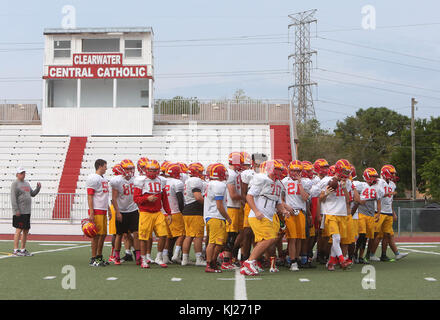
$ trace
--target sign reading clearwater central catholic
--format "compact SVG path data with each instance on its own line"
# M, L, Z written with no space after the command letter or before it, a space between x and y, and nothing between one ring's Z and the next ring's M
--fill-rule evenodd
M58 66L48 66L48 75L43 77L45 79L84 79L129 78L152 78L151 71L147 67L147 65L122 65L122 53L116 53L86 54L82 53L80 54L73 54L73 65L71 66L62 65Z

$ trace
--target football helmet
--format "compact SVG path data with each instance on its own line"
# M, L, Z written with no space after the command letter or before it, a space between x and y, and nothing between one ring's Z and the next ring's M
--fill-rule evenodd
M215 163L209 168L208 175L211 180L216 180L223 181L228 179L228 173L227 169L223 164L219 163Z
M146 166L149 160L149 159L145 157L141 157L137 162L137 169L140 175L145 175L146 171Z
M288 170L290 177L295 178L295 175L299 173L301 176L302 174L303 167L301 161L297 160L293 160L293 161L289 163Z
M397 175L397 172L394 166L390 165L384 165L381 169L381 177L386 180L390 180L394 182L400 181Z
M120 164L123 170L123 173L124 177L129 178L133 177L134 176L135 168L134 164L131 160L127 159L123 159Z
M335 174L335 165L333 165L329 167L327 173L328 176L334 176Z
M252 158L250 154L246 152L242 151L241 153L240 151L242 158L243 156L243 165L247 166L251 166L252 164Z
M372 168L366 168L363 173L363 177L366 182L370 185L372 185L376 183L379 177L378 173L377 173L376 169Z
M83 219L81 222L81 227L84 234L86 236L90 238L92 238L96 236L98 232L98 230L95 224L95 223L88 219Z
M178 163L181 169L182 174L183 173L187 173L188 171L188 167L185 163L181 162L177 162L177 165Z
M354 166L355 165L351 165L351 173L350 177L351 179L355 179L357 177L356 170Z
M170 163L170 162L166 160L162 162L160 169L161 173L165 175L167 167Z
M273 174L275 180L280 180L282 176L283 164L276 160L268 160L263 162L260 166L260 173L265 173L268 175Z
M214 164L209 164L206 169L205 173L204 177L205 175L205 178L209 179L210 178L209 173L213 165Z
M194 162L196 163L191 163L188 167L188 169L190 176L202 178L204 170L204 168L202 164L198 162Z
M302 161L301 163L303 168L302 175L302 177L312 179L314 174L313 169L313 164L309 161Z
M231 152L228 157L228 161L229 165L234 167L234 170L238 171L242 169L242 166L244 162L244 158L242 153L238 152Z
M171 163L167 166L165 175L172 178L176 179L180 179L181 169L180 165L176 163Z
M145 166L145 173L148 178L152 180L158 177L158 176L160 172L160 165L158 161L156 160L149 159Z
M121 165L122 164L115 164L117 165L113 166L112 171L115 176L122 175L124 174L124 171Z
M349 178L352 169L351 165L348 160L344 159L341 159L337 161L335 165L335 176L336 174L340 177L345 179Z
M329 163L324 159L317 159L314 163L313 165L315 173L318 175L327 175L328 173L329 167Z

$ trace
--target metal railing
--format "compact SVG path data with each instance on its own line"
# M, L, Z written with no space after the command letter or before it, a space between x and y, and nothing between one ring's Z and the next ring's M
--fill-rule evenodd
M413 236L420 233L425 233L423 234L431 233L440 237L440 208L410 208L398 207L396 213L398 217L397 222L394 223L393 227L395 231L397 231L398 236L401 236L403 232L410 235L408 236Z
M66 220L72 222L78 222L88 216L87 194L60 193L44 194L39 193L38 195L32 198L31 217L32 221L51 220ZM11 195L8 193L0 193L0 219L12 219L13 214L11 200Z
M0 99L0 124L4 125L7 124L12 125L19 124L23 124L27 125L32 124L41 124L42 99Z
M249 123L289 123L289 100L269 100L265 99L259 100L215 100L174 98L176 99L156 99L154 103L154 121L157 123L186 123L190 121L196 121L202 123L240 123L244 122Z

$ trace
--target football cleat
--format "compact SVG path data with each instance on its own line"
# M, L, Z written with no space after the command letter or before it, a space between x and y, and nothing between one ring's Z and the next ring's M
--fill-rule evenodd
M340 267L344 270L348 269L350 268L352 264L351 260L347 259L344 260L344 261L340 263Z
M255 265L256 269L259 273L262 272L266 271L264 270L262 265L260 261L257 261Z
M171 262L168 256L169 255L163 255L162 260L163 258L163 263L168 264L172 263Z
M298 265L297 262L293 262L293 264L292 262L289 270L292 271L299 271Z
M115 258L114 263L116 265L121 265L121 260L117 258Z
M335 271L335 267L333 263L328 262L326 266L328 271Z
M172 262L179 264L181 264L182 260L179 256L173 256L171 259Z
M206 266L207 264L207 263L204 259L200 258L196 258L196 260L195 265L198 266Z
M275 265L275 267L271 267L269 271L272 273L276 273L280 271L279 270Z
M126 254L122 259L123 262L132 261L133 261L133 256L129 254Z
M32 256L34 255L25 249L21 251L22 256Z
M375 262L379 262L380 260L380 258L379 258L374 255L370 255L369 260Z
M232 270L236 268L232 263L227 262L223 262L221 265L221 269L224 270Z
M256 266L255 262L252 263L247 260L243 262L243 267L248 269L250 272L258 274L259 272L257 268L257 264Z
M159 266L163 268L167 268L168 267L167 264L164 263L163 259L160 259L156 258L154 262L159 265Z
M260 274L258 272L254 272L248 268L244 265L243 266L240 270L240 274L245 275L252 276L256 276Z
M394 257L396 258L394 259L399 260L407 256L409 254L407 253L400 253Z
M108 262L110 263L113 262L114 263L116 259L116 257L114 256L109 256Z
M141 268L145 269L150 268L150 266L147 262L146 260L142 260L141 264Z

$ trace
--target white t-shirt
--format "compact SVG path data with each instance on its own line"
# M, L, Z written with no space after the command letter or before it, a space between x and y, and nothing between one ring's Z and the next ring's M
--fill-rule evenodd
M110 185L112 189L118 190L118 196L116 200L121 213L127 213L132 212L138 210L137 206L133 199L134 187L134 177L130 178L130 180L125 179L123 176L114 176L110 181Z
M232 185L237 193L241 196L241 178L239 173L234 170L230 169L228 169L228 178L226 184L228 185ZM227 196L227 206L229 207L236 208L240 208L241 206L241 201L233 200L230 195L229 191L228 189Z
M393 195L389 195L385 196L381 199L381 213L388 214L390 215L393 214L392 201L393 203ZM382 189L385 195L385 194L395 192L396 188L396 186L394 182L390 180L388 184L384 179L379 179L378 183L379 185Z
M204 186L204 182L201 178L197 177L189 177L185 183L184 193L185 203L186 204L190 204L196 201L195 197L194 196L193 190L196 189L200 190L200 191L203 196L205 187Z
M326 200L321 202L321 210L323 214L327 214L341 216L347 216L347 205L345 197L343 190L339 184L337 189L333 192L332 192L327 196ZM322 179L319 184L320 191L325 191L327 187L328 183L333 177L329 177L327 176ZM351 190L352 186L351 181L347 179L346 183L346 187L345 187L348 192Z
M253 195L255 204L258 209L265 217L271 221L273 221L273 216L276 212L276 208L277 204L281 203L281 198L282 184L278 181L274 181L265 174L259 173L254 175L250 189L248 191L248 195ZM249 213L249 217L256 217L252 209L251 209Z
M283 186L283 190L285 193L285 200L288 205L294 209L303 210L303 213L306 209L306 201L303 200L299 189L299 182L298 180L294 180L289 176L287 176L281 181ZM301 184L303 184L304 183L302 181ZM303 187L305 190L304 186L304 184Z
M108 181L106 178L95 173L89 175L86 182L86 188L89 195L89 189L93 189L93 209L102 210L108 210L109 204L109 188Z
M225 220L225 219L220 213L217 208L216 200L222 200L225 210L226 210L227 187L225 181L211 180L208 184L204 201L204 218L206 222L210 218L215 218Z
M167 195L171 211L172 214L179 213L180 211L177 197L177 193L181 192L183 194L184 190L184 186L183 182L179 179L176 179L170 177L166 179L166 185L165 190L167 191Z

